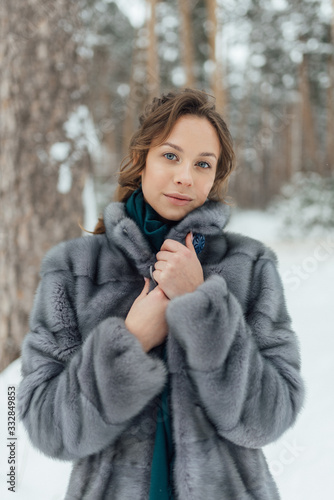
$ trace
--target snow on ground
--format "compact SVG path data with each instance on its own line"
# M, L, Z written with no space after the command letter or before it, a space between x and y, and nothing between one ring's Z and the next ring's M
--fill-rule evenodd
M242 233L261 240L275 251L279 260L279 269L284 283L287 303L295 330L299 338L302 361L302 370L307 390L307 395L304 408L294 427L286 432L279 440L264 448L268 463L280 490L282 500L312 500L319 497L326 499L332 498L334 489L333 459L334 451L334 397L334 363L333 359L334 345L334 234L320 240L289 241L284 239L284 235L275 216L257 211L239 211L234 209L228 230ZM30 445L25 431L20 423L17 424L16 454L18 469L15 494L8 491L7 476L9 469L7 461L10 449L7 445L7 420L6 407L8 386L17 386L20 378L20 360L16 360L0 376L1 403L0 408L0 499L5 500L63 500L72 464L48 459Z

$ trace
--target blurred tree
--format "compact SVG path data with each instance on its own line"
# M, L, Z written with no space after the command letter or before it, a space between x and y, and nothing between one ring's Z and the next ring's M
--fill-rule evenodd
M226 101L224 86L222 64L221 57L219 53L222 49L221 44L222 27L220 21L220 13L218 9L216 0L206 0L207 8L207 32L210 55L210 62L211 68L209 68L210 78L210 84L211 90L216 99L216 107L219 112L223 112Z
M315 170L324 175L334 170L334 51L334 0L271 0L248 0L242 3L235 0L141 0L147 7L147 14L141 26L131 24L137 5L128 5L111 0L58 0L54 3L29 0L19 9L6 0L1 5L1 118L0 189L3 216L0 223L0 333L7 360L18 354L19 338L23 333L37 279L36 270L45 251L55 243L80 233L76 224L82 210L81 193L86 172L93 171L98 208L102 209L112 196L116 172L138 121L138 115L149 98L173 87L195 86L214 94L235 139L238 156L238 168L229 184L240 206L264 206L298 170Z
M3 0L1 10L1 22L2 36L0 48L0 57L2 70L0 100L1 109L0 194L1 201L0 242L0 342L1 348L0 371L20 354L19 346L28 328L28 315L31 309L34 290L37 286L40 261L49 248L62 240L81 235L77 220L82 219L83 210L81 197L86 175L90 168L90 159L86 145L78 144L73 135L73 127L80 132L80 113L85 109L79 107L87 90L86 74L77 50L81 27L77 2L57 0L26 1L19 7L10 0Z
M334 0L332 0L332 14L330 34L330 48L328 58L328 80L329 78L327 93L327 123L326 146L327 173L331 172L334 173L334 142L333 138L334 128Z
M126 108L125 115L123 122L122 147L122 157L125 157L128 153L128 147L135 128L137 116L137 104L135 99L138 94L138 86L136 80L136 65L138 64L138 60L141 54L140 44L138 35L137 31L134 43L132 58L131 71L128 85L129 91L129 97Z
M300 64L299 73L299 87L301 107L301 113L302 119L301 123L302 131L301 129L302 139L302 154L301 171L307 171L311 170L315 171L319 169L320 165L317 161L317 148L315 130L315 123L313 113L308 74L307 54L306 56L305 52L302 56L302 60Z
M328 53L334 49L329 45L330 31L329 0L297 0L289 3L284 0L268 2L264 0L250 0L242 5L232 0L225 1L217 0L224 12L224 31L230 34L229 45L230 53L239 56L237 64L230 56L227 78L229 93L229 108L230 124L233 135L237 137L239 166L244 175L237 175L232 183L236 193L242 192L243 196L237 199L242 206L266 205L295 172L301 170L311 170L324 173L327 156L332 144L332 114L329 104L332 94L328 88ZM252 179L252 187L249 187L249 175ZM254 197L254 190L262 194Z
M208 13L206 0L176 0L166 1L160 0L156 5L157 19L156 31L158 39L157 49L160 63L160 86L163 91L173 88L185 87L189 85L209 91L211 82L209 69L213 67L210 61L209 30Z
M124 133L129 110L136 112L136 103L142 102L142 93L135 94L129 82L131 73L134 82L138 77L135 66L141 61L134 61L136 48L135 44L138 39L143 42L144 36L136 36L136 31L131 24L128 18L119 8L116 2L108 0L79 0L79 15L84 28L85 36L80 38L78 50L82 57L86 68L88 89L86 99L88 107L93 118L95 131L99 144L95 147L100 150L99 159L94 161L93 165L94 183L98 208L99 212L112 198L116 180L116 173L127 146L127 137Z
M148 35L147 58L147 77L146 81L147 95L147 100L150 101L159 94L160 87L159 66L158 52L156 30L156 7L158 0L149 0L148 4L150 8L149 9L149 13L147 21L148 25Z
M193 87L195 82L194 73L194 59L193 40L192 25L191 8L191 4L190 0L179 0L178 3L180 14L181 19L180 30L180 42L182 58L182 62L185 72L185 87Z
M328 113L332 113L328 105L330 81L330 75L328 71L328 57L333 51L333 45L331 39L331 22L333 15L332 0L297 0L297 5L299 16L297 20L295 32L298 37L294 53L299 53L299 71L305 73L304 79L309 89L302 89L308 93L308 97L304 100L303 91L300 92L302 111L302 144L301 169L320 173L326 176L326 161L328 164L326 137L332 125L328 120ZM304 122L305 118L309 123Z
M211 76L214 62L210 59L213 55L212 50L212 46L215 28L215 23L210 22L209 17L207 0L197 0L193 2L192 16L194 39L195 44L194 49L195 58L194 65L194 72L196 84L197 87L208 91L212 91L211 85L212 81ZM211 36L211 46L210 43L210 34Z

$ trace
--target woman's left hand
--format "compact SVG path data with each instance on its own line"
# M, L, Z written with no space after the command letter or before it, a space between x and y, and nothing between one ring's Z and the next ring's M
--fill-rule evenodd
M153 274L155 280L168 298L171 299L183 294L195 291L200 284L204 282L203 270L201 264L198 259L195 249L192 243L192 234L188 233L185 240L186 246L174 240L169 239L165 240L160 250L156 255L157 260Z

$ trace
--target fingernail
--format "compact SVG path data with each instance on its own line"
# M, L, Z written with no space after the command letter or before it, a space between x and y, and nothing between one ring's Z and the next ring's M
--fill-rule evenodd
M193 241L194 235L193 237L193 232L192 231L190 232L191 236L191 241Z

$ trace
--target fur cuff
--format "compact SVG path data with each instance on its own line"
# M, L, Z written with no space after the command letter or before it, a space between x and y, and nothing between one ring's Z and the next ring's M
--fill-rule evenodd
M220 368L225 360L234 337L242 312L241 307L236 300L228 290L225 279L221 276L213 275L197 288L195 292L180 296L172 300L168 306L166 315L171 334L177 339L186 352L187 361L191 369L203 371L211 371Z

